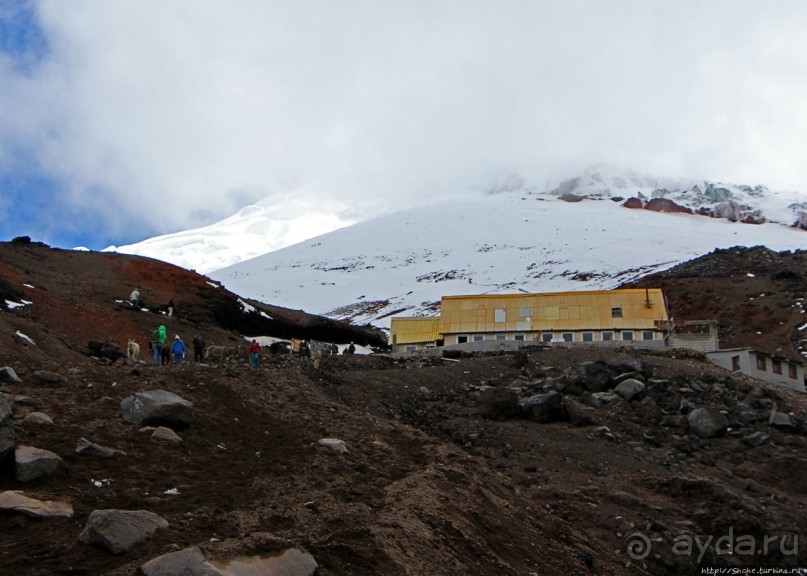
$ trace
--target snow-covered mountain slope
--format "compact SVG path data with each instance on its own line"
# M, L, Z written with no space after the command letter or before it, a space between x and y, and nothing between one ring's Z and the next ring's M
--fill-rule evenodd
M332 201L326 204L319 199L317 191L304 188L293 192L286 197L271 196L255 204L244 207L232 216L208 226L156 237L134 244L116 247L112 245L104 250L150 257L168 262L204 274L299 242L311 237L354 224L356 220L352 210L340 202Z
M807 230L807 198L804 194L773 191L761 185L740 185L689 179L658 178L604 167L597 169L589 169L579 176L560 182L549 194L571 198L632 198L634 207L647 206L651 201L663 199L694 213L736 221L744 221L757 223L770 222L786 225L799 225Z
M628 184L618 192L612 186L587 186L589 199L577 202L562 201L559 196L572 190L551 189L555 193L540 193L516 181L493 192L462 201L446 202L368 220L210 273L236 293L273 304L386 327L392 314L403 313L410 315L435 313L441 295L522 291L537 292L612 288L623 282L691 259L721 247L763 245L775 250L798 249L807 247L807 232L778 224L744 224L689 214L627 209L609 198L617 194L625 198L655 187L652 183L641 188ZM573 188L582 196L580 182Z

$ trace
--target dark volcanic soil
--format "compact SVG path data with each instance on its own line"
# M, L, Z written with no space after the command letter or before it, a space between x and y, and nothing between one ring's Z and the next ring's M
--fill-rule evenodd
M163 367L93 358L83 353L80 338L101 339L104 331L87 328L87 308L105 312L115 296L104 288L80 298L70 295L70 267L51 257L49 275L42 275L33 264L24 277L7 263L0 276L14 289L22 285L33 306L0 312L0 366L12 367L24 382L0 384L12 407L17 443L53 451L65 461L57 474L28 482L16 481L10 457L0 468L0 490L19 490L41 500L70 500L75 512L73 518L38 520L18 513L0 512L0 562L4 574L135 574L142 563L167 552L198 545L209 559L269 554L291 548L305 550L317 560L320 575L506 575L699 574L704 567L794 567L807 565L807 546L794 540L806 531L807 399L799 394L726 372L697 358L585 348L530 348L520 353L459 358L360 356L327 358L320 372L300 369L292 356L265 354L263 366L253 371L244 364ZM539 423L501 409L513 398L559 389L582 404L592 397L573 377L584 367L607 365L617 370L626 363L639 367L647 390L633 401L615 400L595 408L591 425L577 427L566 421ZM121 419L120 401L137 391L168 390L194 403L194 423L177 431L183 442L177 447L151 440L150 433ZM167 519L170 527L121 555L80 543L78 537L93 509L149 510ZM686 415L697 406L725 411L731 429L721 437L703 439L689 432ZM170 331L202 329L238 339L199 309L196 321L179 315ZM164 315L120 310L112 303L109 320L117 327L132 315L142 331ZM82 438L126 453L107 459L75 454L76 443ZM25 414L41 410L54 419L52 428L22 422ZM318 443L323 438L343 439L349 451L340 454ZM61 373L65 382L47 383L35 378L36 369ZM790 426L769 426L772 412L787 414ZM755 448L743 439L755 431L768 438ZM735 544L734 555L713 544L720 537ZM35 339L35 347L14 336L18 330ZM77 308L68 317L62 302Z

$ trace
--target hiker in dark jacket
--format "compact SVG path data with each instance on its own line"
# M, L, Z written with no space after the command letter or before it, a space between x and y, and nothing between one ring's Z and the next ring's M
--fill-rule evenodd
M302 368L307 368L308 366L309 359L311 355L311 351L307 341L302 341L299 346L300 366Z

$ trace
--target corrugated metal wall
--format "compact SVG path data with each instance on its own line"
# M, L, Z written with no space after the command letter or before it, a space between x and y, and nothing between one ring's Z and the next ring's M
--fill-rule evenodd
M628 289L624 290L530 294L447 296L442 298L439 332L443 334L498 332L580 330L635 330L640 329L657 330L668 318L662 292L658 289ZM621 317L614 317L614 308L621 309Z
M390 334L396 338L393 343L398 345L431 342L436 341L439 337L438 328L439 318L435 317L395 317L391 319L390 330Z

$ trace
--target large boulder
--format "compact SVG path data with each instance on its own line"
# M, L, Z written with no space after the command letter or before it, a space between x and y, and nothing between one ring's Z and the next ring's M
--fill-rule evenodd
M629 402L634 399L639 397L645 391L645 384L639 380L633 378L629 378L619 383L613 391L620 396L626 401Z
M175 575L190 576L225 576L225 574L207 562L199 547L191 547L179 551L168 553L153 559L140 566L140 571L146 576L171 576Z
M19 482L25 482L53 474L63 466L63 461L59 456L50 451L29 446L18 446L15 451L15 476Z
M480 395L477 411L484 418L497 421L502 421L518 415L521 409L519 405L519 399L517 394L514 389L503 387L488 387Z
M728 418L721 412L712 408L702 407L691 411L688 417L688 424L690 432L702 438L711 438L721 436L725 433L728 427Z
M565 419L565 411L562 403L563 395L558 392L553 390L543 394L538 394L525 399L521 402L522 412L528 418L536 422L548 422L557 421Z
M56 501L42 501L26 496L20 491L5 491L0 494L0 510L21 513L36 518L47 518L62 517L69 518L73 516L73 510L70 502Z
M274 555L266 555L237 557L224 560L211 559L207 562L224 571L226 575L251 576L265 576L269 575L284 576L314 576L318 570L318 564L311 554L303 550L293 548Z
M569 397L564 397L562 401L563 406L567 414L568 419L571 424L578 427L586 426L592 423L594 408L589 406L586 406Z
M2 367L0 370L0 382L13 383L21 383L22 381L17 375L13 369L9 367Z
M163 390L150 390L136 393L132 396L125 398L121 403L122 416L125 421L136 424L158 426L165 426L173 429L178 428L184 428L190 425L193 419L193 404L177 395Z
M571 383L580 385L586 390L593 392L601 392L607 390L610 385L612 376L605 362L600 361L596 362L586 362L581 364L571 371L567 376Z
M768 422L771 427L776 428L787 430L792 430L795 428L793 423L790 417L787 413L776 411L774 408L771 412Z
M102 458L111 458L120 454L124 454L123 452L109 448L101 446L90 441L83 437L78 440L75 453L83 455L92 456Z
M105 510L96 510L90 513L85 527L79 537L81 543L91 545L99 545L104 547L114 554L124 553L140 542L144 541L151 537L157 530L167 528L168 522L156 514L146 511L128 511L109 509Z
M64 382L65 378L61 375L57 373L43 370L35 370L31 375L34 379L40 382L49 383L57 383Z
M126 353L118 343L111 341L89 341L88 344L90 355L115 361L126 357Z
M22 421L23 424L30 425L45 427L50 427L54 425L52 418L46 414L41 412L35 411L36 412L31 412L25 415Z

